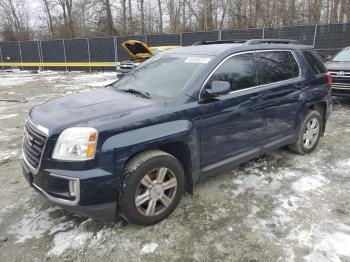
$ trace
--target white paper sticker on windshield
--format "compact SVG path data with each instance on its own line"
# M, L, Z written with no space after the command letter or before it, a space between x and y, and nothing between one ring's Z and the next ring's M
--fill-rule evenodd
M201 63L205 64L209 62L211 58L201 57L188 57L185 61L185 63Z

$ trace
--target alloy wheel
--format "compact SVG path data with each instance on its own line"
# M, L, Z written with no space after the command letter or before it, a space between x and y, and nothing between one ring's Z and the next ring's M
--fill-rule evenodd
M140 213L145 216L155 216L160 214L166 210L170 205L174 199L177 189L177 180L175 175L170 169L165 167L161 167L153 170L150 172L144 175L137 188L135 198L135 204L137 208Z
M314 118L311 118L307 124L307 125L304 131L303 138L303 143L305 148L308 149L312 148L315 144L317 141L319 135L320 129L320 127L318 119Z

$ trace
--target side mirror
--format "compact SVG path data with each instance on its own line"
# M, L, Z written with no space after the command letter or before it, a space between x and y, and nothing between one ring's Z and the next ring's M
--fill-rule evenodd
M215 97L221 95L228 94L231 90L231 85L229 82L225 81L213 81L211 84L210 88L208 88L205 90L208 97Z

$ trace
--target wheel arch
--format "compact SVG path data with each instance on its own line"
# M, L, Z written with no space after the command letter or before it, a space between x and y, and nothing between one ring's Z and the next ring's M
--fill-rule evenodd
M183 167L185 172L186 186L186 192L193 193L193 185L199 181L199 176L200 170L199 165L200 161L199 157L199 139L198 132L191 122L187 120L177 120L175 121L165 122L158 124L137 129L132 130L112 136L106 140L102 146L101 151L108 155L108 160L113 166L113 173L122 175L128 162L137 155L148 150L161 150L173 156L179 160Z
M140 155L145 153L149 151L156 150L162 151L176 158L181 164L184 170L185 178L185 189L187 193L193 194L193 186L194 182L193 173L192 155L190 149L186 143L182 141L174 141L165 143L136 152L128 157L124 163L122 170L126 170L125 169L131 161Z
M313 110L319 112L321 116L322 120L322 128L321 133L322 137L324 135L327 118L327 103L323 101L322 102L318 102L310 105L308 107L309 110Z

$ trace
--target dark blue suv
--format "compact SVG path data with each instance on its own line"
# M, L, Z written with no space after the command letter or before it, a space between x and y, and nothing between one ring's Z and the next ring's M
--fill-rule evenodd
M312 48L287 41L250 40L245 42L200 45L175 49L161 54L152 58L109 87L55 99L34 107L30 112L25 125L23 143L23 172L30 185L55 204L82 215L102 220L112 219L117 213L135 225L151 225L163 220L174 210L185 190L191 194L194 185L204 178L222 169L236 165L287 144L294 153L305 154L312 152L323 134L332 105L330 94L331 79L319 57Z

